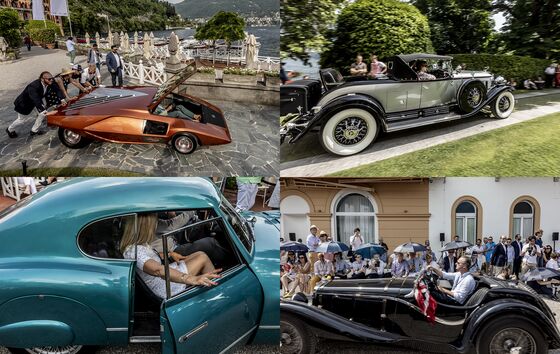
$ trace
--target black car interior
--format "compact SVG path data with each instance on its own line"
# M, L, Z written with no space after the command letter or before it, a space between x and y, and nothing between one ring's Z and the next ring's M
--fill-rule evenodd
M152 114L192 120L196 120L197 116L201 116L200 122L204 123L203 107L200 103L194 102L182 96L175 94L170 94L165 97L153 111Z
M216 268L221 268L223 272L241 263L241 259L236 250L225 227L223 219L218 217L213 209L201 209L188 212L193 215L185 225L178 225L178 231L169 234L175 239L177 246L188 252L190 247L194 247L199 250L209 247L207 254ZM98 258L115 259L124 259L120 249L120 241L123 236L124 224L136 221L135 215L128 215L103 219L87 225L80 233L78 237L78 244L81 250L87 255ZM163 299L159 298L141 278L135 266L135 275L132 285L134 293L134 324L132 336L160 336L160 309L162 305ZM161 212L157 214L160 219L171 217ZM174 262L170 258L169 263ZM211 253L215 258L210 257Z

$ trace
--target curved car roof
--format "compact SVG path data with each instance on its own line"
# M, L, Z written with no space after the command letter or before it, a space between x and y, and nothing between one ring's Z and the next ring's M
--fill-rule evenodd
M419 53L415 53L411 54L401 54L396 56L408 63L414 60L423 59L447 60L452 60L453 58L454 57L433 54Z
M94 220L113 215L130 213L134 212L197 208L218 208L220 204L220 196L215 186L210 180L203 178L101 178L74 178L54 185L30 197L24 206L13 211L0 220L0 236L12 234L41 234L54 236L62 231L74 235L86 224Z

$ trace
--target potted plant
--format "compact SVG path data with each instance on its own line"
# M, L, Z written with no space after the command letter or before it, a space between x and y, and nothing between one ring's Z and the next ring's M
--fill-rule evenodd
M280 81L279 72L275 71L266 71L265 70L264 75L266 79L266 85L269 86L278 86L280 85Z
M196 81L209 82L214 83L215 81L215 69L211 67L201 67L197 69L197 73L196 73L188 80L192 81Z
M223 74L223 79L224 83L228 83L247 84L255 85L257 80L256 76L257 72L253 69L230 67L224 69Z

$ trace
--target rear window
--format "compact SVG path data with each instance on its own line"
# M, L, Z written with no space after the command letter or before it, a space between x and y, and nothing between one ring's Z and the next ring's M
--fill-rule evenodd
M125 234L126 229L135 230L136 216L135 214L128 215L111 217L93 222L86 226L80 233L78 237L78 246L84 253L91 257L107 259L124 259L120 249L120 243ZM135 237L135 231L128 236Z

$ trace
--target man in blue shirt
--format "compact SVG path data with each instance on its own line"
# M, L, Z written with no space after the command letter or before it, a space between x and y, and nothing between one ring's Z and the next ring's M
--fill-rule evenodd
M491 259L495 249L496 245L494 241L492 236L490 236L489 238L488 236L488 241L485 245L486 251L486 263L488 267L491 263ZM492 274L491 273L490 269L487 269L488 274Z

